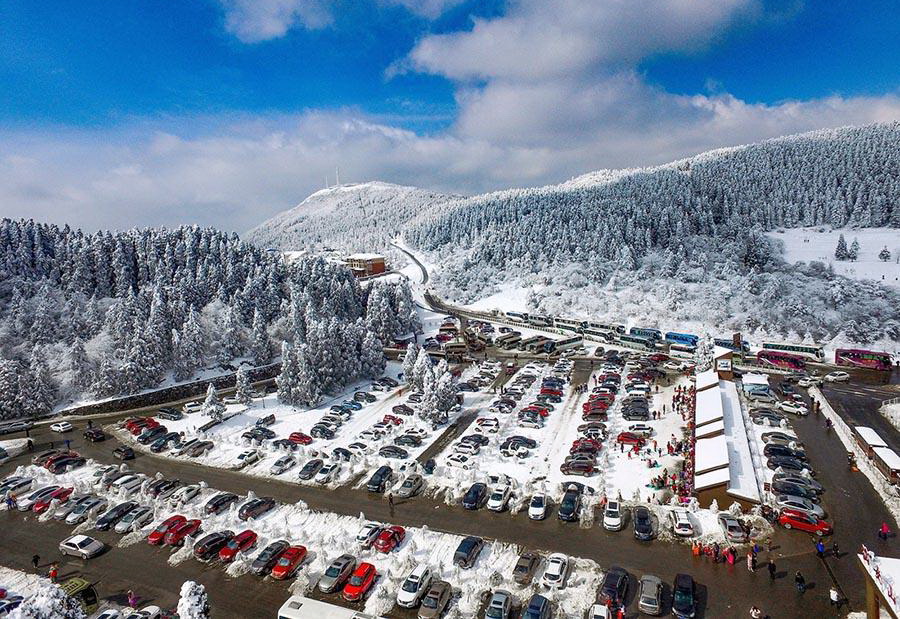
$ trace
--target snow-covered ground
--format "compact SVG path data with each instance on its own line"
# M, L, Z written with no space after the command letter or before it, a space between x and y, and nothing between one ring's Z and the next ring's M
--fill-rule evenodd
M900 429L900 402L883 405L880 410L881 414L896 428Z
M142 494L135 499L154 508L154 520L140 531L124 535L117 544L120 548L143 541L144 537L163 520L176 513L203 520L203 534L226 529L236 532L249 528L259 535L256 547L242 554L225 568L228 575L236 577L248 572L250 564L257 553L272 541L283 539L306 547L310 553L289 588L297 594L310 590L332 560L345 553L374 564L380 576L365 602L365 610L376 615L386 614L392 609L399 585L418 563L428 563L442 579L449 582L459 595L448 617L470 617L475 615L485 592L497 587L507 589L522 603L539 590L558 604L560 616L581 617L594 600L602 575L601 567L589 560L574 557L567 588L557 592L548 591L538 585L543 566L538 570L534 585L522 587L512 582L512 569L521 550L517 545L488 540L472 569L464 570L452 564L453 553L464 537L422 528L407 528L405 539L396 551L386 554L359 547L355 540L357 533L368 521L363 513L355 517L312 511L302 502L292 505L281 505L249 524L237 518L239 503L219 515L207 515L202 511L206 500L218 492L214 489L205 487L197 499L175 510L164 500L154 499ZM99 491L90 484L99 465L92 462L79 470L53 476L43 468L30 465L17 467L16 474L33 476L39 485L54 483L74 486L77 492L93 491L114 500L118 497L107 491ZM183 548L174 550L167 561L173 565L189 560L193 561L192 545L199 537L187 540ZM76 527L76 532L89 533L93 520Z
M819 261L832 266L836 273L852 279L873 280L900 288L900 232L895 228L835 229L820 226L811 228L800 228L774 231L768 235L772 238L781 241L784 245L784 258L788 263ZM837 261L834 256L838 240L843 233L848 249L855 238L860 243L859 255L856 261ZM891 254L891 260L885 262L879 259L879 254L885 246Z
M0 441L0 463L6 462L6 460L22 453L27 449L29 439L25 438L18 439L15 439Z
M17 595L27 597L36 593L44 586L50 583L49 579L35 574L28 573L5 567L0 566L0 589L6 589L6 597Z

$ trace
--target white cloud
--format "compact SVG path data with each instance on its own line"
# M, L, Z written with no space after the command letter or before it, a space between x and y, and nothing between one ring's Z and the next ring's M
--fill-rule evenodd
M310 29L317 29L329 25L333 18L329 0L220 0L225 12L225 29L244 43L253 43L282 37L293 27L298 24Z

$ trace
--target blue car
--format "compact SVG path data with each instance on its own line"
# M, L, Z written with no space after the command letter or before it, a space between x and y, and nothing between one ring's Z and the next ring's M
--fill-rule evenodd
M342 402L341 406L354 410L359 410L362 408L362 404L359 402L350 400Z

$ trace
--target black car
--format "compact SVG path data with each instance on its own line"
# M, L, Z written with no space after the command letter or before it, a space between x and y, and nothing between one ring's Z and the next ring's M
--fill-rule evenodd
M641 506L636 506L632 513L633 517L633 523L634 535L636 539L644 541L652 540L654 536L653 528L652 517L648 508Z
M134 451L131 447L121 446L113 450L113 457L122 460L127 460L134 459L135 455Z
M366 486L368 491L372 492L383 493L390 481L391 481L393 472L391 467L385 465L380 467L369 479Z
M810 488L813 491L819 494L823 493L826 489L820 483L810 478L804 476L787 473L776 473L773 477L773 482L786 482Z
M261 497L250 500L239 509L238 516L241 520L247 520L253 518L257 518L272 510L276 505L275 499L271 497Z
M200 559L205 560L209 559L216 555L228 542L234 536L234 532L229 530L224 530L211 533L205 536L195 543L193 550L195 556Z
M815 473L812 469L809 464L801 460L795 458L782 456L771 456L767 461L767 467L772 470L776 470L780 468L788 472L799 472L804 470L808 471L810 475L815 475Z
M812 487L784 481L773 481L771 485L773 492L780 494L791 495L801 497L816 503L820 501L819 495Z
M394 439L394 444L399 446L408 447L418 447L422 445L422 439L416 436L406 435L402 435Z
M106 440L107 437L103 430L99 428L91 428L84 431L83 436L85 439L91 442L100 442Z
M257 427L269 426L273 425L276 421L275 414L270 414L261 418L257 419L256 424Z
M460 442L465 442L474 444L479 446L479 447L487 445L489 442L489 438L482 434L470 434L463 436L460 440Z
M153 453L160 453L166 449L180 438L180 434L176 432L171 432L157 438L150 446L150 451Z
M559 519L570 522L578 520L580 512L581 501L582 495L582 491L577 487L570 485L563 496L557 513Z
M513 440L522 445L531 449L536 448L538 444L536 440L524 436L518 435L513 435L506 440Z
M538 594L534 594L529 600L527 605L522 612L521 619L549 619L551 616L551 604L548 598Z
M76 469L86 464L86 460L84 457L76 456L72 456L53 461L48 468L51 473L56 474Z
M320 424L316 424L310 431L310 436L317 438L325 439L329 440L334 439L335 433L331 428Z
M168 432L167 428L161 425L145 431L136 439L140 444L147 445Z
M622 416L625 420L632 421L650 421L650 415L648 411L642 410L637 410L631 409L629 410L625 410L622 412Z
M316 458L309 461L303 466L298 475L298 478L305 481L311 480L322 467L324 463L322 459Z
M280 449L292 451L296 451L299 447L299 445L288 439L279 439L272 442L273 446Z
M483 506L487 500L488 495L487 490L487 485L480 482L475 483L467 490L462 499L462 506L468 510L476 510Z
M218 514L224 511L232 504L238 501L240 499L235 493L224 492L216 495L207 502L205 506L205 513L210 515L214 514Z
M282 552L290 546L290 543L284 540L278 540L265 547L254 560L251 565L250 570L257 575L267 575L274 566Z
M176 489L182 485L180 480L170 480L162 479L164 480L159 480L150 484L147 489L147 494L152 497L165 497L171 495Z
M136 501L126 501L115 506L103 514L96 522L95 527L98 530L103 531L111 529L116 524L129 512L139 505Z
M436 460L430 457L425 463L423 467L424 472L429 475L433 473L436 466Z
M399 415L409 416L413 414L414 412L412 408L404 404L400 404L393 407L392 412Z
M695 596L695 586L692 576L685 574L676 574L675 580L673 586L673 615L677 617L691 618L695 616L696 609Z
M403 448L392 445L388 445L383 447L379 450L378 455L385 458L401 459L405 459L409 457L409 453Z
M353 453L347 449L342 447L337 447L332 452L332 458L338 461L348 462L353 458Z
M399 385L398 381L390 377L384 376L386 377L379 378L377 382L383 385L393 388L398 387Z
M801 450L796 450L784 445L774 444L770 443L765 446L763 454L767 457L778 456L794 458L803 461L807 460L805 452Z
M484 545L483 539L476 536L468 536L459 543L453 557L453 563L464 569L471 568L477 559Z
M362 402L371 403L377 400L376 396L368 392L355 392L353 399L358 402Z
M612 601L613 605L618 605L624 602L629 584L629 575L627 571L617 566L613 566L605 573L598 595L598 601L602 604Z
M181 420L184 416L183 412L172 408L163 408L158 411L157 416L163 419L173 421Z

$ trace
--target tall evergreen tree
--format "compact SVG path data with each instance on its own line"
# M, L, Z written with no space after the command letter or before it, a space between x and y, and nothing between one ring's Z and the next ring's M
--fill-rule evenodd
M201 412L214 420L218 420L221 419L225 411L225 407L219 399L217 392L212 382L210 382L208 386L206 397L202 406Z
M251 403L253 390L250 382L248 374L244 368L239 368L236 373L235 396L240 403L247 405Z
M835 251L834 255L836 260L841 261L845 261L849 259L849 254L844 236L843 234L840 234Z
M251 337L250 352L254 360L254 363L259 366L267 364L271 358L271 345L265 322L261 313L257 308L254 312Z

